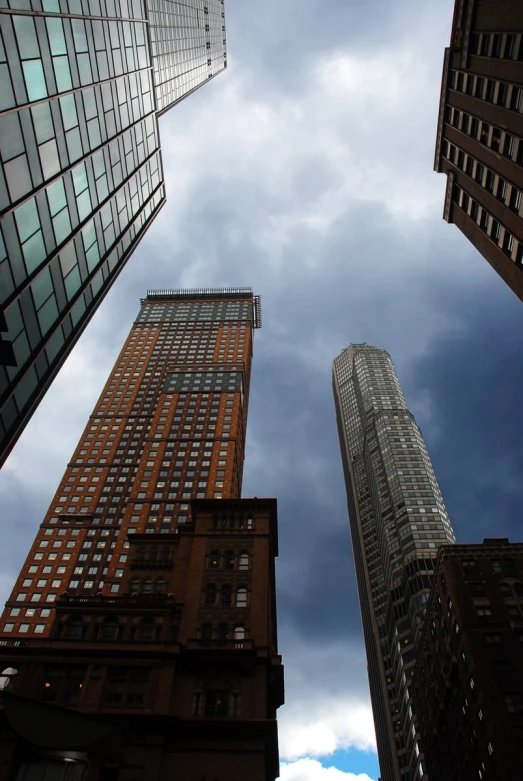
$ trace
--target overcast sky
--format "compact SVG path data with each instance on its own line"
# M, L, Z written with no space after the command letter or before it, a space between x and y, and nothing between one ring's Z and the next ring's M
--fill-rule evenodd
M70 456L148 288L249 285L262 296L263 328L256 333L243 496L277 496L279 503L280 557L278 566L280 647L286 667L286 705L279 711L283 781L376 781L378 770L331 387L331 361L350 342L370 342L391 352L408 404L423 431L459 542L476 542L489 535L521 540L522 337L523 309L516 297L455 228L442 221L445 180L432 171L443 52L450 35L453 0L226 0L229 69L160 120L168 202L84 334L0 475L0 500L4 532L0 560L0 599L6 598Z

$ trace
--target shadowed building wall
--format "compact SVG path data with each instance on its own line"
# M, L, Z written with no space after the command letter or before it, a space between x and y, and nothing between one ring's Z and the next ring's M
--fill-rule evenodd
M523 219L523 7L520 0L456 0L450 46L445 52L435 155L435 170L447 174L447 188L444 209L444 219L455 224L518 296L523 301Z

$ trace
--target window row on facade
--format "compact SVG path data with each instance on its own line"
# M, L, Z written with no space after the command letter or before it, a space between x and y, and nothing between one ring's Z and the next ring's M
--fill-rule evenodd
M111 616L96 618L77 616L64 617L55 628L55 636L63 640L88 641L117 641L134 640L147 642L164 641L176 642L178 635L178 627L174 627L161 616L148 615L144 616Z
M447 106L446 117L448 124L478 141L484 146L518 164L523 166L523 139L499 127L471 115L455 107ZM442 148L444 148L445 141L442 141Z
M202 602L205 607L212 607L229 608L233 607L240 608L244 608L248 607L250 599L249 587L246 584L232 585L228 583L220 584L210 583L206 585L203 593Z
M43 11L47 13L90 17L105 17L125 20L130 19L145 20L146 16L144 0L5 0L5 7L15 11L32 11L36 13Z
M469 49L470 54L486 57L523 61L523 37L521 33L494 32L479 32L471 34Z
M454 70L450 72L449 87L454 90L477 98L521 114L522 107L523 87L504 81L488 78L464 71Z
M113 666L105 668L102 694L100 706L107 708L143 708L149 700L153 669L145 666ZM87 665L77 664L75 665L50 665L40 671L40 699L44 702L53 703L68 707L79 704L90 688L89 669ZM240 715L240 690L232 685L228 678L201 681L195 688L191 715L195 716L224 718ZM8 689L17 693L24 693L24 681L20 682L23 672L23 666L19 669L13 666L4 668L0 674L0 690Z
M242 570L249 570L251 565L251 559L248 551L241 551L225 550L227 551L212 550L209 555L207 565L209 569Z
M493 242L496 246L504 252L519 268L523 268L523 244L505 226L484 207L468 194L463 188L454 183L453 187L452 200L458 206L472 219Z

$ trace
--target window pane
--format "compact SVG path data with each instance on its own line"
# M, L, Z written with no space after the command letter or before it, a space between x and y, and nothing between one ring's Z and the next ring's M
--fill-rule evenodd
M51 294L53 291L52 281L49 268L47 268L41 272L31 285L35 306L38 310Z
M32 273L46 257L46 250L41 231L37 231L23 246L22 249L28 273Z
M63 124L66 131L78 125L77 113L75 99L74 95L68 95L60 98L60 104L62 115Z
M57 244L60 244L67 239L71 232L71 226L68 208L64 208L57 216L53 218L53 226Z
M58 316L58 311L54 294L43 306L38 313L38 318L43 335L49 330L57 318Z
M22 63L29 102L47 97L47 89L41 60L37 59L33 60L25 61Z
M63 92L72 89L72 84L70 70L67 56L60 56L58 57L53 57L53 63L58 92Z
M54 55L63 55L67 54L66 45L63 30L62 20L59 18L47 18L46 22L50 44L51 52Z
M33 18L30 16L13 16L13 22L20 53L22 59L39 58L40 54Z
M32 108L31 110L36 136L37 140L39 144L53 138L55 134L51 114L49 103L42 103Z
M66 135L67 144L70 160L72 162L79 159L83 153L80 134L78 128L74 128L74 129L67 132Z
M65 280L65 286L67 294L69 301L74 296L79 289L81 285L81 280L79 270L77 266L69 274Z
M25 151L18 115L17 113L12 113L0 118L0 150L2 155L2 159L6 161L21 154Z
M55 140L53 139L39 146L39 151L44 177L45 179L49 179L60 170L60 164L57 145Z
M20 241L23 242L37 230L40 226L39 218L35 200L34 198L19 207L15 212L15 217L20 238Z
M51 215L53 216L62 210L67 204L64 185L61 179L47 187L47 194Z
M15 106L14 94L12 89L10 76L8 68L6 64L2 64L0 67L0 111Z
M10 195L13 202L27 194L32 188L32 184L27 161L26 155L24 154L15 158L4 164L4 168Z

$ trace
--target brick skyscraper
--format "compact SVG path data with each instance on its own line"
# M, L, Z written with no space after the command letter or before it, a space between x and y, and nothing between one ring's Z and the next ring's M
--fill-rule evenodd
M147 771L131 778L161 781L179 773L188 778L250 778L272 781L278 773L275 711L284 696L281 660L277 653L274 558L277 554L277 524L275 500L240 499L245 443L253 333L260 325L260 301L249 289L150 291L64 475L6 607L0 627L4 647L2 668L20 670L4 693L6 719L16 732L18 742L7 741L9 749L25 740L41 763L37 737L18 728L9 713L25 701L27 725L44 707L46 719L59 731L60 704L89 716L93 731L101 713L109 715L124 731L133 724L151 739L147 747L128 735L118 739L118 761L80 741L80 721L72 739L58 748L80 752L78 779L104 779L112 766L127 774L136 762ZM4 764L9 767L13 757L4 746ZM48 751L57 747L56 740L44 744ZM170 725L176 719L176 737Z
M454 536L421 432L407 407L390 357L386 351L364 344L357 344L345 349L333 363L333 385L338 428L347 494L350 525L368 664L368 672L382 781L417 781L416 759L418 752L409 688L439 545L454 542Z
M0 17L0 193L0 466L3 462L92 316L166 200L157 117L227 68L224 0L4 0Z
M520 0L456 0L453 20L450 46L445 52L435 155L435 171L447 174L447 189L444 210L444 219L456 225L518 296L523 301L523 202L523 6Z

